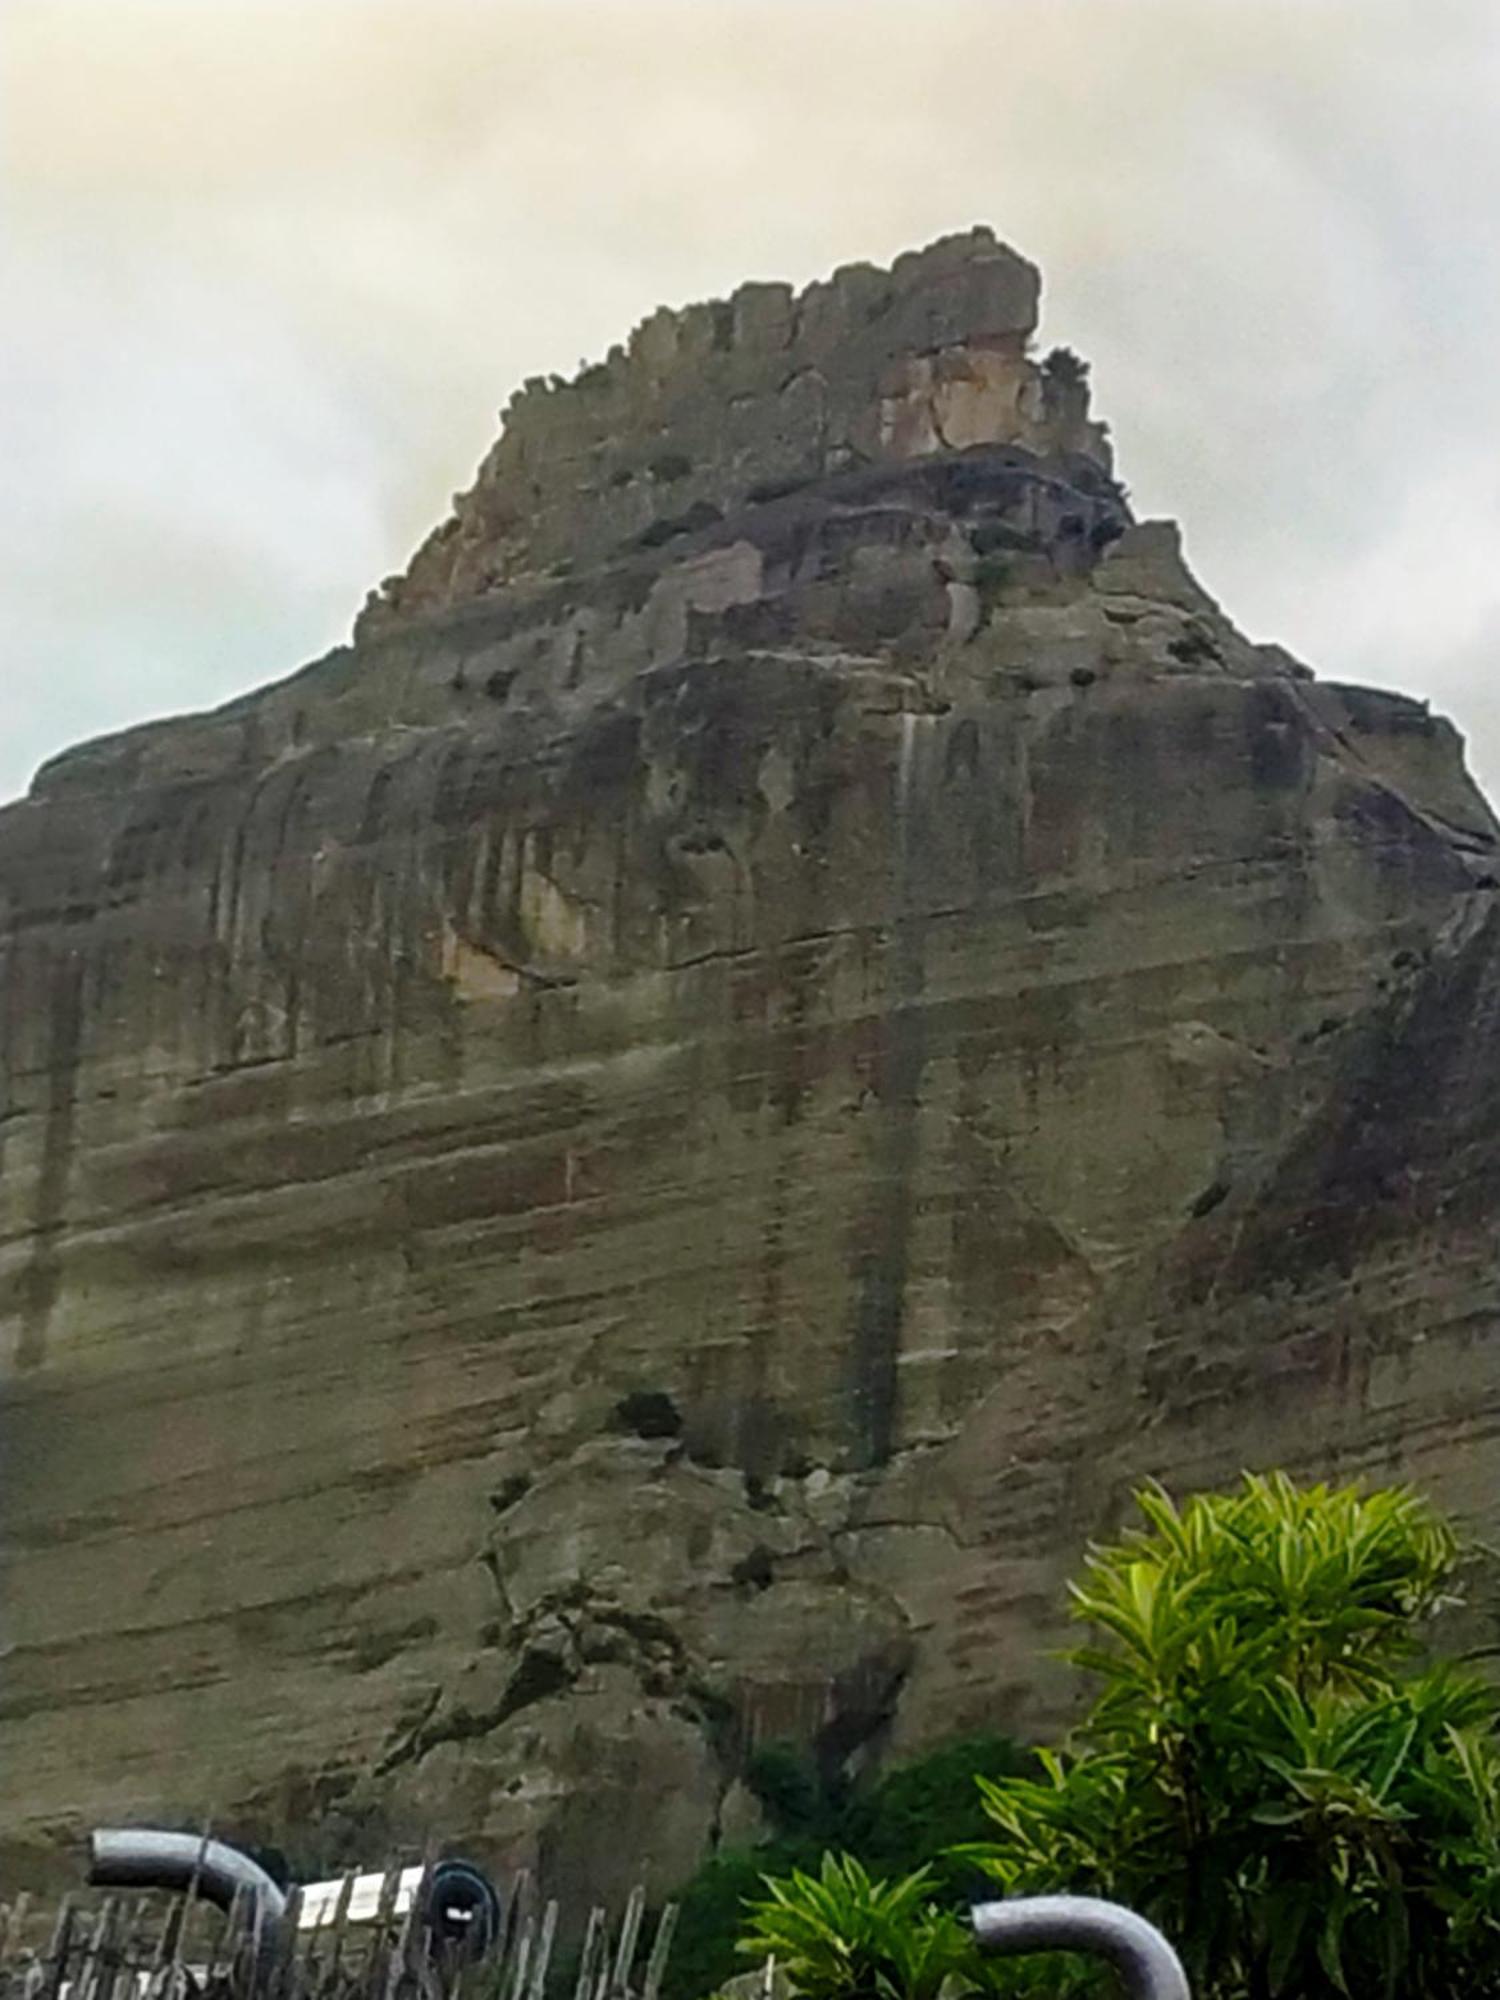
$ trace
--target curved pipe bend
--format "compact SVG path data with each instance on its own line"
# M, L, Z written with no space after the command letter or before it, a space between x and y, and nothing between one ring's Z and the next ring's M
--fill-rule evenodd
M89 1836L90 1886L186 1891L196 1877L200 1894L221 1909L228 1910L239 1890L245 1890L267 1927L280 1921L285 1911L285 1896L269 1874L250 1858L231 1846L195 1835L140 1829L97 1829Z
M1122 1974L1132 2000L1191 2000L1189 1986L1176 1952L1155 1927L1127 1907L1091 1897L1055 1895L988 1902L972 1908L971 1919L980 1948L998 1955L1069 1949L1108 1958Z

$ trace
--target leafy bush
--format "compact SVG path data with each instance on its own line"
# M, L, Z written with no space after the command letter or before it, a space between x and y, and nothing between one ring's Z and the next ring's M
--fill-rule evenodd
M816 1835L837 1819L837 1810L830 1800L826 1785L812 1760L791 1745L777 1743L764 1746L751 1755L745 1771L745 1783L761 1805L772 1825L783 1835Z
M1005 1736L989 1734L955 1741L911 1763L895 1767L866 1792L851 1795L838 1819L835 1840L873 1870L890 1875L902 1875L926 1864L937 1892L964 1901L983 1891L983 1878L961 1850L989 1830L983 1800L977 1783L1033 1775L1038 1767L1035 1753Z
M664 1987L665 2000L699 2000L743 1967L735 1951L749 1905L764 1898L766 1879L817 1871L826 1850L846 1851L875 1873L899 1878L928 1864L935 1891L959 1904L983 1880L970 1862L949 1857L947 1849L982 1839L990 1827L975 1778L998 1779L1034 1770L1035 1758L1008 1737L989 1734L958 1740L921 1759L893 1768L864 1790L828 1781L808 1754L782 1744L762 1747L749 1761L745 1777L772 1825L771 1837L755 1846L722 1849L697 1870L679 1894L680 1915Z
M1045 1758L1042 1777L980 1783L998 1837L966 1851L1006 1895L1069 1889L1115 1897L1154 1919L1180 1946L1195 1992L1211 2000L1386 2000L1500 1993L1500 1786L1496 1690L1469 1672L1414 1663L1426 1621L1454 1599L1462 1552L1451 1528L1407 1490L1300 1489L1280 1474L1177 1507L1155 1488L1136 1495L1145 1525L1090 1555L1074 1611L1098 1636L1072 1655L1102 1686L1072 1748ZM1090 1990L1086 1976L1058 1990Z
M1148 1915L1179 1945L1199 2000L1493 2000L1500 1995L1500 1694L1486 1679L1421 1655L1433 1616L1456 1601L1464 1553L1450 1525L1408 1490L1302 1488L1277 1474L1176 1506L1155 1487L1136 1495L1143 1523L1089 1556L1073 1609L1093 1637L1072 1656L1099 1684L1093 1706L1069 1746L1041 1756L1039 1772L978 1777L989 1838L962 1841L954 1855L1005 1895L1073 1891L1110 1896ZM815 1875L800 1863L753 1908L747 1948L775 1952L795 1991L817 2000L931 2000L938 1990L1056 1996L1113 1992L1108 1975L1080 1958L979 1961L942 1881L926 1869L882 1881L854 1862L827 1857Z
M746 1908L764 1894L767 1877L791 1877L796 1870L818 1867L820 1852L818 1843L772 1842L753 1848L721 1849L698 1868L678 1895L679 1915L663 1984L664 2000L700 2000L744 1968L735 1948L744 1928Z
M932 2000L972 1948L960 1917L931 1905L929 1873L922 1869L894 1882L873 1879L856 1859L825 1854L817 1876L795 1870L786 1881L768 1880L766 1897L752 1907L740 1950L762 1961L771 1956L788 1969L798 1993L810 2000L841 2000L848 1995L882 1996L882 2000Z

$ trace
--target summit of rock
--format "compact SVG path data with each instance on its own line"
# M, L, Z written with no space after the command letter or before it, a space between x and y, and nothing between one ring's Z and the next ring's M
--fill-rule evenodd
M1141 1476L1212 1482L1249 1464L1413 1478L1493 1530L1500 1447L1494 1270L1500 1249L1500 834L1448 723L1404 696L1319 682L1278 647L1251 643L1188 571L1174 525L1132 519L1074 356L1034 360L1037 272L983 229L803 290L766 285L650 319L594 370L524 390L455 514L362 615L352 644L221 710L130 730L60 757L0 820L0 1761L0 1855L38 1881L88 1822L137 1817L275 1841L316 1872L441 1837L579 1895L673 1886L730 1823L756 1746L793 1741L845 1774L958 1729L1050 1724L1071 1692L1052 1650L1059 1579Z
M1022 444L1042 455L1077 452L1110 469L1103 428L1089 422L1087 388L1079 377L1042 368L1028 351L1039 317L1040 273L984 227L900 257L890 269L853 264L797 293L786 284L744 284L728 299L655 312L603 360L569 381L536 377L515 395L475 481L401 576L390 579L366 610L363 627L451 606L516 583L697 529L751 503L844 472L979 444Z

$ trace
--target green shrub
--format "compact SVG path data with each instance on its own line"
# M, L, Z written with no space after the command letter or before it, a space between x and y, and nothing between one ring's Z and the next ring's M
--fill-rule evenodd
M792 1836L831 1833L838 1813L811 1758L788 1744L771 1744L754 1751L746 1766L745 1782L778 1833Z
M767 1877L788 1877L798 1869L818 1866L819 1845L777 1841L750 1848L721 1849L700 1866L678 1895L679 1914L663 1985L664 2000L702 2000L744 1967L736 1952L748 1905L764 1894Z
M1474 1672L1425 1660L1433 1616L1456 1601L1465 1554L1451 1526L1407 1489L1301 1488L1274 1474L1176 1506L1155 1487L1136 1495L1143 1524L1089 1555L1073 1606L1092 1637L1070 1657L1096 1680L1097 1696L1074 1738L1031 1771L978 1777L988 1837L961 1840L952 1857L1007 1895L1072 1891L1113 1897L1152 1918L1180 1948L1198 2000L1489 2000L1500 1996L1500 1693ZM937 1992L1056 1996L1114 1992L1107 1973L1077 1957L978 1961L956 1911L955 1883L923 1868L885 1880L854 1859L826 1856L816 1873L799 1862L753 1906L746 1947L775 1952L795 1991L811 2000L931 2000ZM904 1773L909 1801L944 1782L930 1767L920 1784ZM912 1838L934 1834L923 1803L912 1810ZM855 1832L854 1807L844 1808L840 1830Z
M754 1846L720 1850L697 1870L679 1894L680 1914L664 1988L664 2000L701 2000L743 1966L736 1952L748 1905L764 1897L766 1879L817 1870L826 1850L847 1851L877 1875L900 1877L929 1864L936 1891L959 1901L982 1880L970 1862L948 1857L948 1848L982 1839L989 1828L976 1778L997 1779L1035 1769L1035 1758L1006 1736L986 1734L956 1741L922 1758L894 1768L864 1789L826 1782L807 1753L785 1745L766 1745L750 1758L745 1777L772 1825L772 1837Z
M842 2000L848 1995L881 1996L881 2000L936 2000L940 1989L975 1954L959 1916L932 1906L930 1878L924 1868L893 1882L874 1879L853 1857L825 1855L816 1876L796 1870L784 1881L768 1880L764 1899L752 1906L740 1951L762 1961L773 1956L805 2000Z
M1500 1782L1496 1689L1470 1672L1415 1664L1427 1621L1455 1597L1462 1551L1450 1526L1409 1492L1297 1487L1279 1474L1176 1506L1156 1488L1136 1496L1145 1525L1090 1555L1073 1609L1097 1636L1073 1655L1101 1689L1072 1746L1046 1758L1041 1778L980 1781L995 1833L965 1852L1007 1895L1069 1890L1113 1896L1153 1919L1176 1941L1203 2000L1451 2000L1458 1994L1500 1994ZM1078 1978L1063 1991L1096 1990Z
M836 1842L880 1874L901 1875L927 1865L937 1891L959 1897L981 1885L975 1867L954 1850L983 1837L989 1826L977 1779L992 1781L1033 1774L1038 1767L1035 1753L1003 1735L986 1734L955 1741L911 1763L894 1767L865 1792L857 1792L847 1801L836 1828Z

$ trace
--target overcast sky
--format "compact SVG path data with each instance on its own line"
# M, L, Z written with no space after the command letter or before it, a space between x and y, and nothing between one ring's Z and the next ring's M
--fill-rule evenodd
M1429 697L1459 722L1493 796L1500 786L1500 3L1490 0L678 0L294 0L0 0L0 799L66 743L160 713L210 704L286 671L344 637L368 586L401 563L471 475L518 380L597 356L656 304L720 294L746 276L805 279L984 219L1044 268L1044 338L1086 352L1138 510L1180 517L1197 572L1252 637L1280 639L1329 677L1367 679Z

